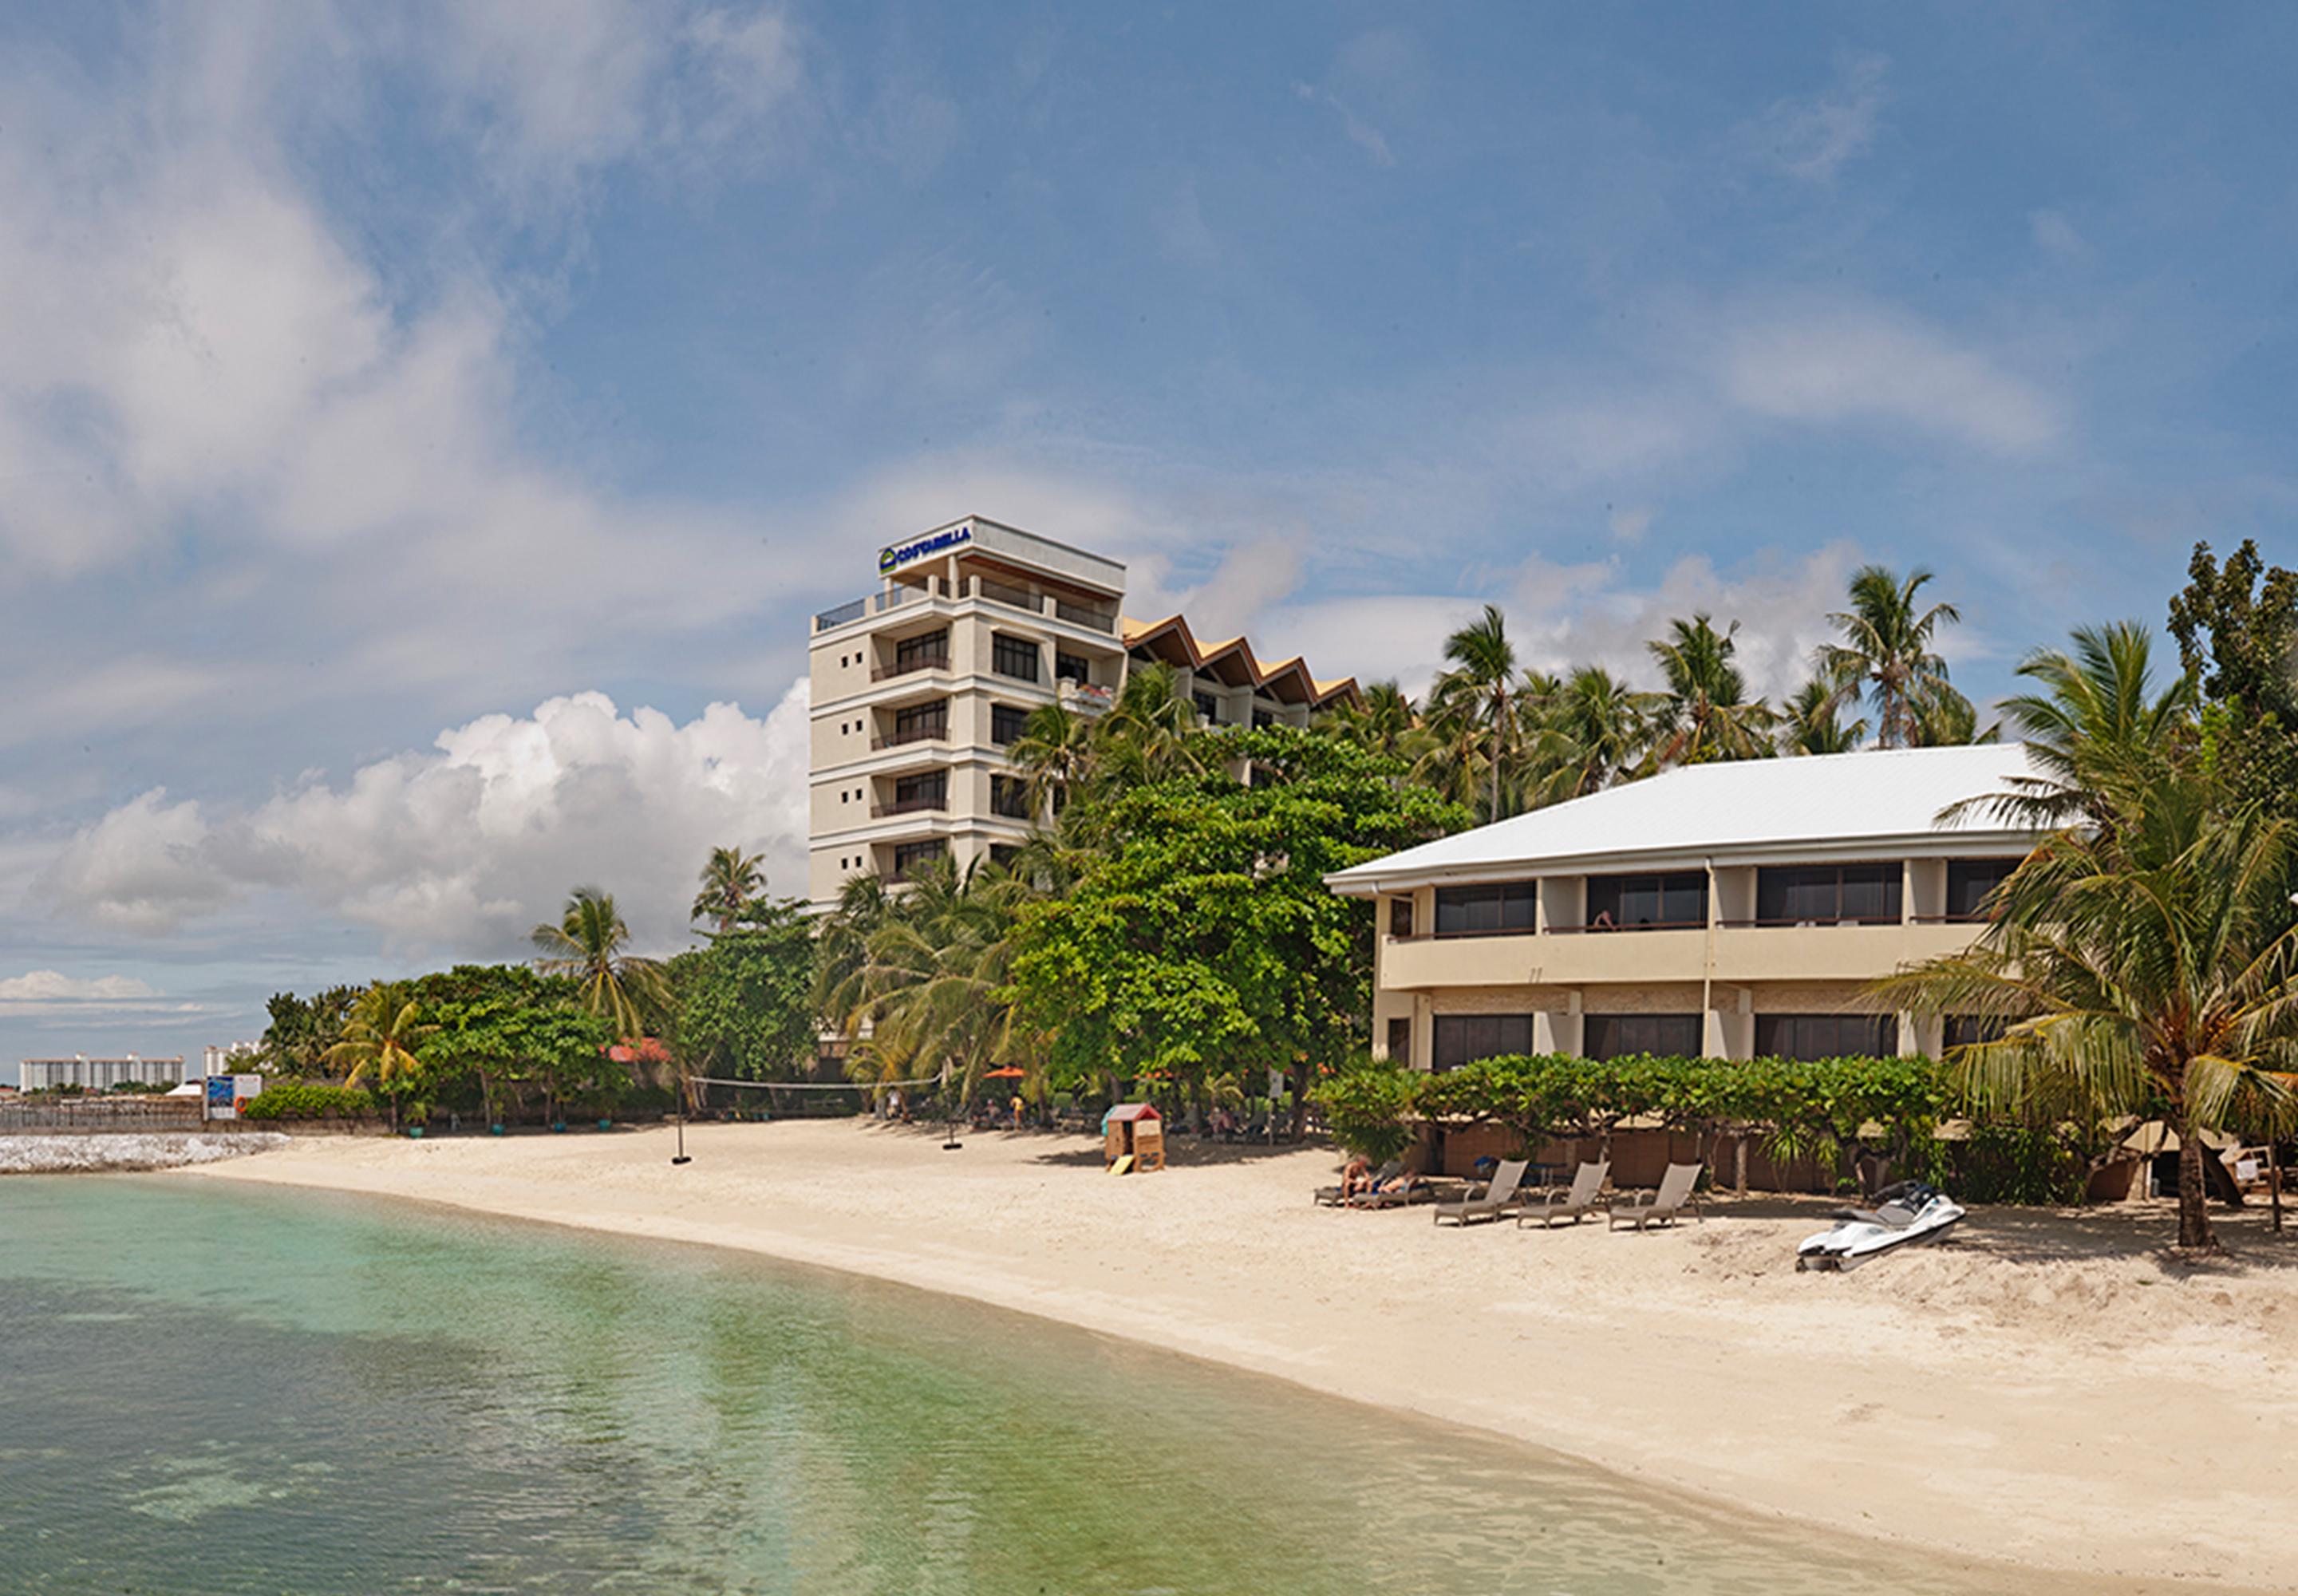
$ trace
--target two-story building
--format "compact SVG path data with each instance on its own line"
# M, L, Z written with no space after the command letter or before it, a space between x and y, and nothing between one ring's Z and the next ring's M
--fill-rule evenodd
M1811 1058L1851 1054L1930 1054L1976 1031L1968 1020L1881 1013L1864 995L1871 981L1926 957L1963 950L1979 934L1986 897L2034 844L2034 834L1982 809L1945 824L1942 810L2001 792L2031 771L2024 746L2015 744L1865 752L1690 766L1459 834L1335 873L1335 890L1376 899L1375 1048L1389 1056L1434 1071L1511 1052Z

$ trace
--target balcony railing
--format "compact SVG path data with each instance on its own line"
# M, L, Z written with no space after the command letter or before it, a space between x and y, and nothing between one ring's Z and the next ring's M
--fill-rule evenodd
M934 579L931 588L922 588L907 584L898 584L888 590L863 597L817 614L814 618L814 630L818 633L855 621L872 613L882 613L923 599L938 588L938 579Z
M1057 599L1055 604L1055 613L1060 619L1102 633L1113 633L1117 631L1118 616L1114 608L1078 604Z
M915 657L905 663L897 661L894 666L872 668L871 681L877 682L931 670L946 670L951 664L947 653Z
M934 796L897 799L889 803L873 805L871 811L872 818L880 819L913 814L946 811L946 796Z
M899 731L885 736L873 736L870 746L874 752L925 742L942 742L947 740L947 730L945 726L904 732Z

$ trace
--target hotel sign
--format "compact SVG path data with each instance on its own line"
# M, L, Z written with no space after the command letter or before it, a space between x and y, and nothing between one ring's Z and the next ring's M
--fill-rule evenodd
M909 542L884 547L879 551L878 568L881 575L889 575L910 563L971 543L973 540L973 530L971 521L913 540Z

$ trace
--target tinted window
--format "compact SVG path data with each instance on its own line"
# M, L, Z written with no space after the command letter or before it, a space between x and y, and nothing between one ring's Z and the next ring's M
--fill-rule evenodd
M1389 907L1389 930L1392 936L1399 938L1409 938L1413 934L1414 920L1414 901L1409 896L1391 898Z
M946 793L946 772L935 772L925 774L898 778L896 782L895 800L897 806L938 808L945 805Z
M1388 1056L1393 1062L1409 1067L1411 1022L1409 1018L1400 1018L1388 1021L1386 1036Z
M993 636L991 666L996 673L1010 677L1035 682L1039 679L1041 650L1036 643L1029 640L996 633Z
M991 712L991 738L994 744L1002 747L1010 745L1021 736L1029 711L1020 707L994 704Z
M992 809L995 814L1007 818L1028 819L1029 815L1026 784L1020 779L993 775L991 781Z
M2015 858L1955 859L1948 862L1946 912L1951 918L1979 918L1984 914L1987 897L2014 871L2021 861Z
M1090 675L1088 662L1083 657L1065 653L1056 652L1054 674L1056 678L1079 683L1088 682Z
M948 635L946 630L922 636L902 640L896 646L896 671L902 672L948 665Z
M1844 920L1896 922L1900 918L1902 872L1897 863L1815 866L1767 867L1758 871L1757 919L1766 923L1832 922Z
M1522 881L1436 889L1436 934L1440 936L1486 935L1535 929L1535 887L1533 881Z
M1636 1054L1648 1054L1657 1057L1698 1057L1703 1053L1702 1016L1695 1014L1585 1015L1582 1054L1597 1061Z
M1998 1017L1971 1015L1948 1015L1944 1023L1943 1047L1947 1050L1977 1043L1999 1039L2006 1030L2005 1022Z
M1482 1059L1513 1054L1528 1054L1533 1051L1533 1017L1530 1014L1504 1014L1497 1015L1439 1015L1434 1018L1431 1068L1436 1072L1445 1071Z
M939 740L946 735L947 701L943 701L897 711L894 740L897 743L924 740Z
M1199 691L1192 693L1193 702L1199 717L1209 724L1218 722L1217 701L1214 696L1207 692Z
M1590 877L1587 883L1588 923L1592 927L1631 930L1705 925L1707 915L1707 879L1703 871L1660 874Z
M946 855L946 843L941 839L924 842L897 845L894 851L894 876L897 881L905 879L921 866Z
M1890 1015L1757 1015L1755 1051L1760 1056L1810 1061L1838 1057L1889 1057L1897 1052L1897 1021Z

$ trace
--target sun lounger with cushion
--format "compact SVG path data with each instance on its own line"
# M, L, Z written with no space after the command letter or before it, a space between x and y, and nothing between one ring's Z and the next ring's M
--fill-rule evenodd
M1441 1225L1447 1218L1460 1226L1489 1220L1496 1220L1514 1209L1520 1200L1519 1188L1529 1162L1518 1160L1501 1163L1484 1192L1457 1203L1439 1203L1434 1206L1434 1221Z
M1315 1205L1339 1205L1343 1202L1344 1195L1342 1186L1336 1184L1315 1188L1312 1200ZM1392 1159L1381 1166L1372 1176L1372 1182L1376 1187L1402 1173L1402 1159Z
M1616 1198L1608 1211L1608 1228L1615 1227L1624 1219L1641 1231L1657 1222L1672 1224L1693 1201L1693 1190L1703 1166L1697 1164L1669 1164L1658 1188L1654 1192L1637 1192Z
M1608 1161L1580 1163L1569 1190L1542 1193L1526 1199L1517 1211L1517 1220L1519 1228L1536 1216L1545 1228L1567 1217L1576 1225L1583 1217L1605 1206L1607 1201L1600 1193L1610 1170Z

